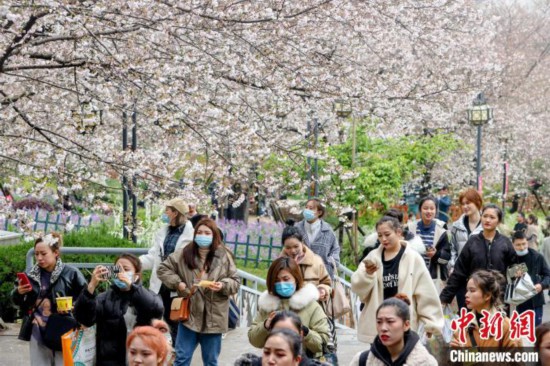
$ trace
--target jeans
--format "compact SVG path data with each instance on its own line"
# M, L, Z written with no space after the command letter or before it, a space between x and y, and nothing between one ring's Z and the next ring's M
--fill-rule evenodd
M212 334L200 333L192 331L180 323L178 329L177 338L175 344L176 358L174 366L190 366L194 351L199 343L200 344L203 363L204 366L218 366L218 359L221 349L222 333Z
M536 327L542 323L543 311L543 307L541 306L532 308L532 301L528 301L525 303L521 304L516 307L516 311L521 315L524 311L531 310L533 310L535 314L535 327Z

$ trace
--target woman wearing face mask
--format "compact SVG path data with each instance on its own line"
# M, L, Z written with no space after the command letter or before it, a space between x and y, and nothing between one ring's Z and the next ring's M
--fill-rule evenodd
M317 199L311 199L307 201L306 206L303 212L304 219L295 225L301 232L305 243L313 252L321 257L331 278L334 278L334 270L333 265L339 266L340 260L340 249L335 235L330 225L322 219L325 213L325 206Z
M190 296L190 315L188 320L179 324L177 338L175 342L176 359L174 365L179 366L190 365L194 351L199 343L201 347L203 365L216 365L221 349L222 334L228 330L229 297L237 292L239 287L239 278L232 256L222 243L219 231L215 222L209 218L199 221L196 225L193 242L169 256L159 267L158 274L161 281L172 291L177 291L180 296L186 297Z
M448 271L447 266L448 262L451 258L451 250L448 238L448 234L446 228L444 227L445 223L436 218L437 210L437 198L428 196L421 199L419 205L421 216L421 220L409 223L408 227L410 232L414 233L421 238L427 251L422 255L430 272L432 279L438 279L442 281L446 281L448 276Z
M61 352L54 352L43 344L41 328L45 329L49 316L53 313L58 313L57 308L56 297L73 297L74 301L86 286L86 281L83 275L74 267L64 264L60 257L60 249L62 245L62 237L56 233L52 233L36 240L34 246L34 254L37 264L26 274L30 281L28 285L19 284L12 294L12 298L15 305L19 306L23 314L34 313L34 321L32 327L32 334L29 339L21 332L19 339L30 341L30 366L50 366L54 364L58 366L63 365L63 358ZM25 324L21 328L22 332L25 328ZM30 322L30 317L25 319Z
M516 309L520 314L528 310L533 310L535 313L535 327L542 323L543 313L543 306L545 302L544 296L542 290L548 288L550 284L550 270L543 256L537 251L528 247L528 242L526 238L526 233L522 231L518 231L513 233L513 246L516 252L517 258L516 263L525 263L527 267L527 271L535 286L537 293L534 297L521 304L517 305Z
M414 365L437 366L438 364L436 360L426 349L420 341L419 337L415 332L411 330L409 307L410 303L408 299L389 298L383 301L376 311L376 325L377 335L369 350L358 353L351 362L349 366L374 366L393 365L397 366L408 365Z
M170 349L170 347L161 331L151 326L142 326L140 327L136 327L129 335L126 342L128 357L128 366L154 366L165 365Z
M150 325L152 320L161 317L163 313L162 301L159 296L141 286L141 264L138 258L131 254L122 254L115 260L115 265L120 271L112 280L113 284L108 290L98 295L94 293L100 283L108 281L109 271L105 266L99 265L94 270L89 284L82 292L75 305L74 314L76 319L85 326L97 325L96 336L96 361L98 366L124 365L126 361L126 353L119 351L125 347L127 335L137 326Z
M281 256L293 258L299 266L305 283L310 283L314 285L319 289L320 301L326 300L331 293L331 280L322 259L314 253L303 243L303 239L301 231L297 228L293 226L288 226L283 229L282 238L283 249Z
M299 267L293 259L286 257L282 257L275 260L269 268L267 276L267 289L260 297L258 301L259 312L248 332L248 337L251 344L258 348L263 347L270 328L271 322L277 311L284 310L290 310L296 312L302 321L304 336L304 345L308 354L316 358L322 356L323 346L327 343L329 328L327 317L319 303L319 290L313 284L305 284Z
M143 270L152 270L150 280L150 290L160 295L162 299L164 308L164 318L170 327L172 339L176 340L178 324L169 320L171 299L177 295L171 292L166 286L163 286L157 275L157 271L160 263L176 250L185 246L193 240L193 226L187 218L189 208L186 202L179 198L175 198L165 203L165 211L162 218L166 225L159 229L156 233L153 239L153 243L147 254L139 256Z
M493 334L482 338L480 334L480 328L481 320L484 311L488 312L490 316L494 316L497 312L501 312L501 288L506 280L498 271L493 271L479 270L472 274L469 279L467 284L466 301L467 308L473 312L475 317L470 325L466 330L463 340L459 329L454 333L453 338L450 344L451 347L476 348L490 348L496 350L512 349L518 347L522 347L522 341L511 339L510 319L503 314L502 327L502 338L497 340Z
M422 322L428 334L435 333L440 333L444 323L442 309L435 286L421 256L406 242L401 239L402 230L399 221L393 217L386 216L377 221L376 228L381 245L370 253L361 263L351 278L352 291L356 293L365 305L361 312L358 324L358 341L369 343L373 342L377 334L373 326L376 322L376 312L379 306L384 300L395 296L399 293L406 295L411 302L411 328L416 331Z
M506 277L506 269L515 262L516 253L509 238L502 235L496 230L502 219L502 212L500 208L493 204L488 204L482 210L481 219L483 231L476 235L472 235L468 240L461 252L455 265L454 270L441 293L440 298L443 305L449 304L452 300L459 290L466 287L467 280L476 270L483 269L496 270Z

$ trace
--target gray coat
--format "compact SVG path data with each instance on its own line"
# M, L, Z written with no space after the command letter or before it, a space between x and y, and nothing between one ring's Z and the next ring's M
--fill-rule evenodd
M312 243L310 242L305 228L305 220L298 222L295 226L301 231L304 242L313 252L321 257L331 278L334 278L333 259L336 264L337 268L340 262L340 248L336 236L331 227L328 223L321 219L320 218L321 226L319 232Z
M461 252L469 238L473 235L478 234L483 231L482 225L478 225L469 235L467 229L464 224L464 219L465 215L463 213L458 220L453 223L451 230L451 237L450 241L451 247L451 259L449 262L449 269L453 268Z

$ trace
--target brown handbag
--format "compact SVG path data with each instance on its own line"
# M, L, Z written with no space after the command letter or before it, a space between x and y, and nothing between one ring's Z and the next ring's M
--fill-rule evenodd
M188 320L190 315L190 300L195 292L195 288L193 288L190 293L188 297L177 297L173 299L171 303L170 314L170 320L176 322L184 322Z

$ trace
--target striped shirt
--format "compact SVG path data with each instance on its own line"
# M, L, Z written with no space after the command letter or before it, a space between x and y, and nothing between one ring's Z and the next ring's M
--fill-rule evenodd
M416 233L422 240L428 252L428 248L434 247L434 239L436 226L436 222L433 220L429 226L424 226L422 219L417 223ZM430 258L423 253L423 257L425 261L428 268L430 263Z

